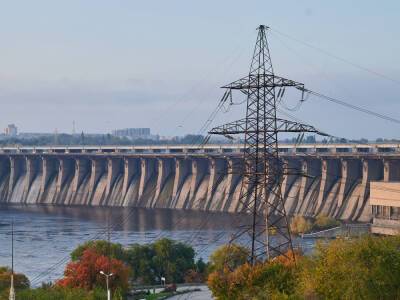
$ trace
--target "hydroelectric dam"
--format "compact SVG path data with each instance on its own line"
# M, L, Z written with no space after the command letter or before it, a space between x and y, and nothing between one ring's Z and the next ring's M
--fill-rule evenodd
M129 146L7 147L0 148L0 204L40 204L102 206L135 206L139 207L202 210L209 211L240 212L242 203L238 200L243 179L239 172L243 165L243 149L240 144L194 146L184 145L154 146ZM286 210L289 215L315 216L321 214L348 221L370 222L372 218L381 216L382 221L393 219L398 215L397 203L400 198L400 144L319 144L299 145L281 144L279 147L280 155L289 170L295 170L284 177L282 188Z

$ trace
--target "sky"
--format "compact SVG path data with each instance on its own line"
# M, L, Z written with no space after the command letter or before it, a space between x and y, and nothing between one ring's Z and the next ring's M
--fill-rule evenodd
M198 133L224 92L219 87L245 75L248 71L258 24L271 26L268 37L275 74L304 83L309 89L400 119L400 32L400 1L339 0L335 1L308 0L268 1L205 0L199 1L170 0L166 1L106 0L48 0L24 1L0 1L0 129L14 122L22 132L62 132L71 133L74 120L77 132L104 133L117 128L138 127L150 127L153 133L169 136ZM299 94L288 93L281 108L305 122L333 135L348 138L400 138L400 125L356 112L311 96L297 111L286 110L298 104ZM245 106L236 106L219 114L212 125L217 125L245 116ZM301 41L329 52L331 56L306 46ZM241 95L233 95L237 101L242 101ZM336 59L332 56L340 57L352 64ZM352 63L372 71L366 72Z

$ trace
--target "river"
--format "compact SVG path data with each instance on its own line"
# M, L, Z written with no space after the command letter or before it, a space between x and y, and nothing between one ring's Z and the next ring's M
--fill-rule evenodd
M62 276L64 268L69 259L70 252L78 245L90 239L107 239L107 220L110 219L111 235L112 242L118 242L125 246L135 243L148 243L160 238L166 237L185 242L193 246L197 256L207 260L209 256L217 247L228 242L232 234L236 231L237 217L227 213L214 213L194 211L159 209L86 207L38 206L0 206L0 266L11 266L11 232L10 221L14 220L14 271L26 274L35 286L41 283L56 280ZM307 252L314 247L314 241L295 238L294 244L299 245ZM244 216L240 218L249 218Z

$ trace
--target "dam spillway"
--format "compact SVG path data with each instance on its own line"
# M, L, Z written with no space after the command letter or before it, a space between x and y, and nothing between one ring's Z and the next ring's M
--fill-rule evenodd
M0 149L0 203L23 204L37 204L138 207L182 209L229 212L233 213L241 211L242 207L239 197L242 181L240 171L244 165L240 146L224 146L216 145L199 148L179 146L129 147L104 147L4 148ZM354 145L322 145L290 146L280 146L281 158L291 172L283 178L282 188L287 214L292 215L314 216L321 214L348 221L369 222L372 218L372 208L369 202L370 182L400 182L400 152L397 145L352 146ZM252 187L245 187L250 194ZM268 197L275 197L273 193Z

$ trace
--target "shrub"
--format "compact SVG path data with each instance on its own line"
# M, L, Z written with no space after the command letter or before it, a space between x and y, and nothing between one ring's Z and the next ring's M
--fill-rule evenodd
M224 271L225 268L228 268L228 270L233 270L242 265L246 263L249 255L249 250L242 246L235 244L231 244L227 245L220 246L216 251L214 251L210 257L209 269L210 272L217 271Z
M0 267L0 291L7 290L9 289L11 282L11 269L7 267ZM24 289L29 288L30 284L29 279L23 274L18 273L14 273L14 285L15 289Z
M305 233L309 232L312 228L312 226L311 222L304 217L299 215L295 215L291 220L290 227L292 233L297 234Z
M333 218L323 215L318 215L315 220L313 225L313 229L318 230L322 230L332 228L340 225L340 222L336 220Z
M215 271L210 274L208 278L208 285L212 292L214 297L220 300L237 299L237 300L282 298L281 297L294 294L296 285L295 264L285 265L278 260L269 262L256 264L254 267L246 263L238 267L232 273L226 268L221 271Z

